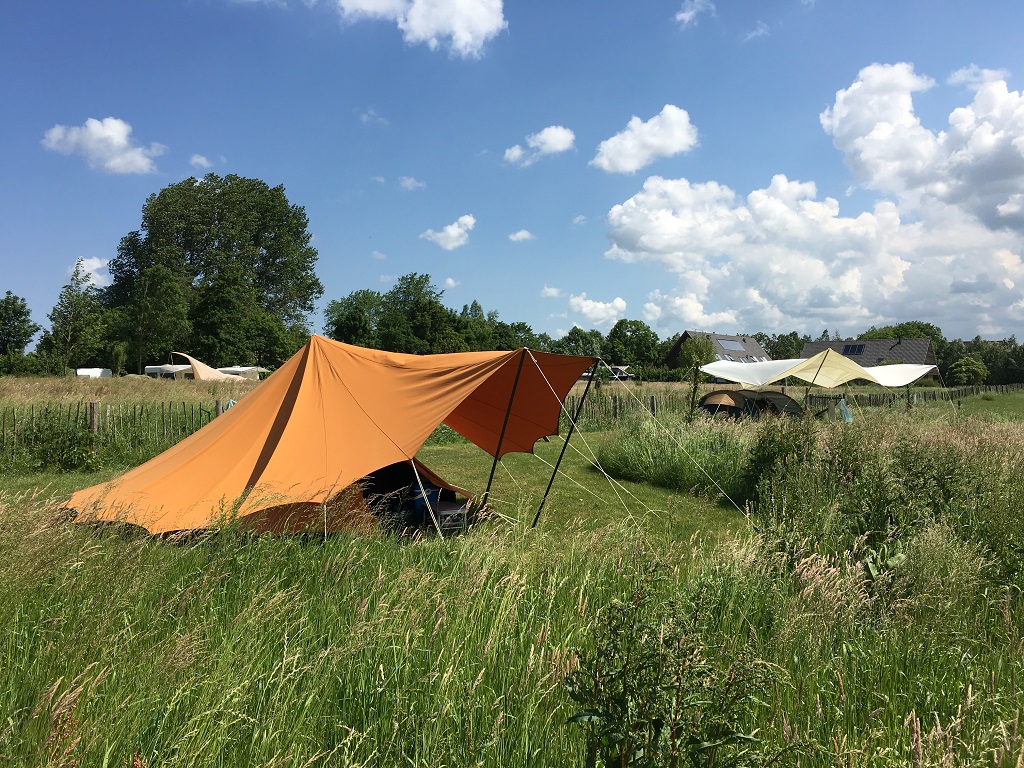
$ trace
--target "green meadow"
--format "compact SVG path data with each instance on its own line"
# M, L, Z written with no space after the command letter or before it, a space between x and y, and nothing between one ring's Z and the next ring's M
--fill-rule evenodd
M0 485L0 764L27 766L763 766L1023 766L1024 526L1024 394L1009 393L917 407L865 409L848 425L809 420L687 423L678 415L587 423L573 441L537 528L530 528L562 442L539 442L535 455L509 455L496 469L490 516L463 535L442 539L433 534L258 537L231 530L184 539L158 539L75 524L60 506L71 491L106 479L166 447L151 433L132 447L77 434L78 470L56 466L42 447L5 447ZM478 491L486 485L492 459L442 428L421 451L419 458L452 483ZM130 392L103 392L104 402L146 401L149 382L132 382Z

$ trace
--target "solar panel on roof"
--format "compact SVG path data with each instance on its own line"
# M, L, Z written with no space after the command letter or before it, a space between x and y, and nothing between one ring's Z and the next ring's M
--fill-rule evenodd
M744 351L743 345L736 341L730 340L718 340L719 343L723 348L736 351Z

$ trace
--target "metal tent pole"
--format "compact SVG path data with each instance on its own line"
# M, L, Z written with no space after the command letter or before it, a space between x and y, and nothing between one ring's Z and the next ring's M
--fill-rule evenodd
M584 402L596 374L596 371L599 361L595 360L590 369L590 375L584 392L577 407L552 474L547 487L532 524L530 528L536 528L541 514L566 451L571 437L581 414Z
M481 499L480 504L481 508L486 505L498 461L501 454L501 449L508 422L509 422L516 392L526 354L524 349L520 353L520 359L510 396L510 397L495 453L486 489Z

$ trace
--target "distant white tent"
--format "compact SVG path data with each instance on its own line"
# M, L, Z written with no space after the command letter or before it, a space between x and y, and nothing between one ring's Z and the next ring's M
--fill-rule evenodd
M218 370L187 354L178 352L170 353L188 360L187 364L168 364L157 366L145 366L145 374L152 377L181 379L186 378L202 381L236 381L241 378L258 378L258 368L256 376L245 376L240 373L231 373Z
M157 365L145 366L144 373L148 376L155 378L169 378L182 379L186 377L186 374L191 375L192 370L192 366L187 364L166 364L162 365Z
M108 368L76 368L76 377L85 378L108 378L112 377L112 370Z
M906 386L936 369L933 365L900 364L884 366L863 367L833 350L828 349L809 358L746 363L719 361L702 366L701 370L709 375L755 388L762 387L789 377L797 378L811 385L829 388L839 386L851 380L860 379L891 388Z
M270 371L265 368L257 366L229 366L217 368L218 371L225 374L234 375L253 380L258 380L260 375Z

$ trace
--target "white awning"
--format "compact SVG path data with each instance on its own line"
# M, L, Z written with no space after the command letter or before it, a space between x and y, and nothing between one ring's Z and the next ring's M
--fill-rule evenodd
M829 388L835 387L852 380L861 379L888 387L905 386L934 370L935 366L903 364L883 366L863 367L833 350L828 349L810 358L748 363L717 361L701 367L702 371L712 376L754 387L765 386L788 377L797 378L811 385Z
M934 371L937 367L933 365L909 364L894 364L888 365L865 367L866 371L870 372L876 381L883 386L893 388L905 386Z

